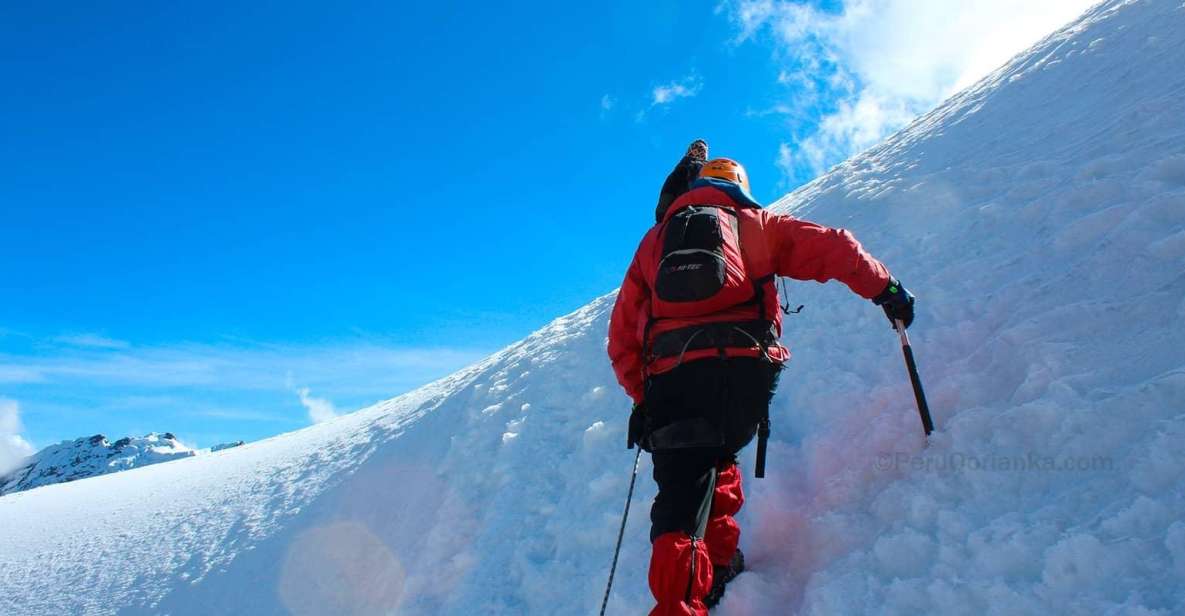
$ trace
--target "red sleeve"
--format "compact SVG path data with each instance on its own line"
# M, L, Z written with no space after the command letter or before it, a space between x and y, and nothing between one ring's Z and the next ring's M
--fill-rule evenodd
M641 334L639 329L640 321L645 318L645 305L649 298L649 291L638 264L636 254L617 296L609 326L608 353L619 383L636 403L643 402L644 388L642 346Z
M844 229L830 228L784 215L772 214L767 219L765 226L769 245L774 247L772 258L776 274L800 280L814 280L822 283L834 279L841 281L859 295L871 299L884 290L890 278L890 274L884 265L867 253L851 233Z

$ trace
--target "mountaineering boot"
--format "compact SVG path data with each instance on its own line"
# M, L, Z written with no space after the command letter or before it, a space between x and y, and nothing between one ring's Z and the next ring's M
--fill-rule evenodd
M738 548L735 553L731 562L726 566L713 566L713 582L709 592L705 597L703 601L706 606L710 608L718 604L724 594L727 583L744 571L744 557L742 551Z

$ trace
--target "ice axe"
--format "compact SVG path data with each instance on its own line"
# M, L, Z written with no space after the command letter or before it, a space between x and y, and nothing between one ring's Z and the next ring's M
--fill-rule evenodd
M911 345L904 324L901 319L894 319L894 327L899 334L902 349L908 371L915 396L919 413L925 434L928 438L933 430L933 424Z

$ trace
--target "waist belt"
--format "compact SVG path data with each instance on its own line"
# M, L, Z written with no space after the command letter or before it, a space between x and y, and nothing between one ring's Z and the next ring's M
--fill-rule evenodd
M686 352L706 349L757 348L765 355L766 349L776 343L777 336L772 322L765 320L753 320L751 321L707 323L672 330L656 334L650 346L649 361L670 357L682 357Z

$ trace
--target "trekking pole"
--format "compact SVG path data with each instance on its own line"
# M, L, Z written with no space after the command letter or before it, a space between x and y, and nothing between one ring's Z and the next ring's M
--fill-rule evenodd
M623 538L638 471L640 456L642 449L639 447L635 457L633 469L621 524L618 535L607 586L600 611L600 616L604 616L609 598Z
M929 436L933 430L933 424L914 356L904 324L900 319L894 319L895 329L898 331L906 364L915 396L920 417L922 422L925 435Z

